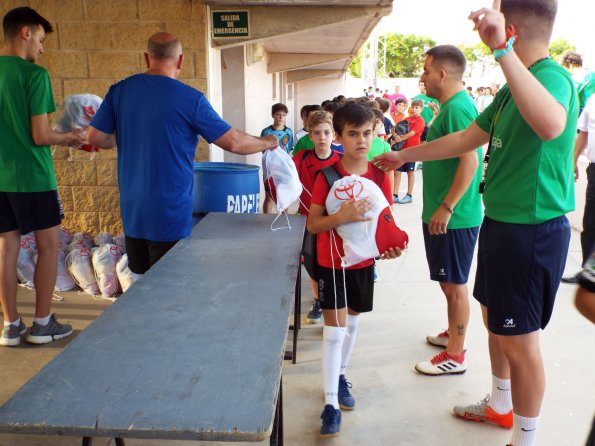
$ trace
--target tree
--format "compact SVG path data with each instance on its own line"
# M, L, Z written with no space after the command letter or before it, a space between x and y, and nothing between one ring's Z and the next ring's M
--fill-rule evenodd
M396 33L388 33L386 37L386 76L391 78L410 77L416 77L420 75L423 70L423 65L425 58L425 52L435 45L435 41L429 37L412 35L404 35ZM353 77L361 77L362 73L362 56L365 49L366 48L362 47L348 69ZM369 48L370 43L368 41L365 45ZM376 59L380 58L380 54L378 54Z
M494 59L491 50L484 44L480 42L472 46L458 45L458 47L463 53L467 61L466 75L473 78L474 76L481 77L489 70L497 66L497 63Z
M555 60L559 60L564 53L569 50L576 51L576 46L571 44L566 40L562 38L558 38L550 43L549 52L551 57Z

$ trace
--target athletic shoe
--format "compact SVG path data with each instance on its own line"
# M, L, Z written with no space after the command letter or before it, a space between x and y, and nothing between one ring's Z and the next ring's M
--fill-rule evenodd
M22 320L23 319L19 319L19 324L18 326L10 324L10 325L4 327L2 331L2 335L0 338L0 345L7 346L18 346L21 340L21 336L26 333L26 327Z
M581 272L579 272L571 276L562 277L561 279L561 283L570 284L577 284L580 276Z
M512 428L513 424L513 415L512 410L504 414L497 413L488 405L490 397L489 393L485 398L478 403L464 406L454 406L454 413L458 416L470 421L480 422L484 421L493 423L505 428Z
M448 344L449 336L449 334L448 329L444 331L435 336L430 335L426 337L427 342L432 345L446 348Z
M339 407L344 410L353 410L355 407L355 400L348 389L352 387L352 383L346 381L345 375L340 375L339 378L338 395Z
M394 204L398 204L399 203L399 199L398 195L393 194L393 202Z
M416 364L415 369L422 374L431 375L458 374L465 373L467 367L465 359L462 364L450 357L446 351L443 351L433 357L430 361L426 361Z
M378 282L379 278L376 266L374 266L374 282Z
M55 314L52 314L47 325L41 325L34 321L27 337L26 338L27 342L35 344L44 344L67 337L73 332L71 324L60 324L56 319Z
M310 310L307 315L306 318L308 322L313 324L320 323L322 318L322 311L320 305L320 303L316 300L314 300Z
M412 196L408 194L401 199L400 198L398 204L405 204L412 203Z
M331 405L326 404L321 415L322 423L319 435L320 437L324 438L337 436L340 431L341 415L341 411L336 409Z

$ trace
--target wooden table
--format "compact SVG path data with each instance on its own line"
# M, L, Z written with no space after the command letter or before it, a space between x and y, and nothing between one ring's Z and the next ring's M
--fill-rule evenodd
M293 304L304 224L304 217L290 216L291 230L270 231L271 215L211 213L195 226L191 236L180 242L138 282L80 334L56 357L0 408L0 432L81 436L84 444L91 444L91 437L114 437L121 445L126 437L134 438L221 441L261 441L270 435L272 444L282 444L281 370L290 313Z

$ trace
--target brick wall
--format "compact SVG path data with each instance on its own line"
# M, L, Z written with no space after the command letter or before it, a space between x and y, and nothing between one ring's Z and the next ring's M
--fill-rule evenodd
M160 31L170 32L181 38L186 61L179 79L203 92L207 90L206 7L200 0L0 0L0 16L16 6L30 6L51 22L55 31L46 38L46 53L38 62L49 70L57 106L67 94L90 93L103 97L111 84L125 77L145 70L143 54L150 34ZM92 161L88 153L73 150L72 161L68 161L69 149L55 146L53 155L60 195L64 205L65 217L63 224L72 231L87 231L94 234L99 231L122 232L116 170L117 150L101 150ZM208 160L208 146L201 140L196 160Z

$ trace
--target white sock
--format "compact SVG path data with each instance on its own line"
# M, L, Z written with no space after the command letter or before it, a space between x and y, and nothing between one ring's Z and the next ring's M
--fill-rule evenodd
M4 320L4 327L6 327L10 325L16 326L18 327L20 323L20 316L19 318L12 322Z
M322 361L323 381L325 396L325 405L330 404L336 409L339 409L338 398L338 389L341 360L341 355L342 347L346 334L343 327L324 326L323 331L323 348Z
M41 318L35 317L34 320L37 324L44 326L48 324L50 320L51 315L48 315L48 316Z
M356 338L359 323L360 315L356 316L348 315L347 324L347 334L343 343L342 349L342 353L340 374L344 376L352 353Z
M498 413L505 414L512 410L511 387L510 379L501 379L492 374L492 389L489 406Z
M509 443L514 446L534 446L536 442L537 433L540 417L538 416L533 418L525 417L513 413L513 418L514 422L512 435Z

